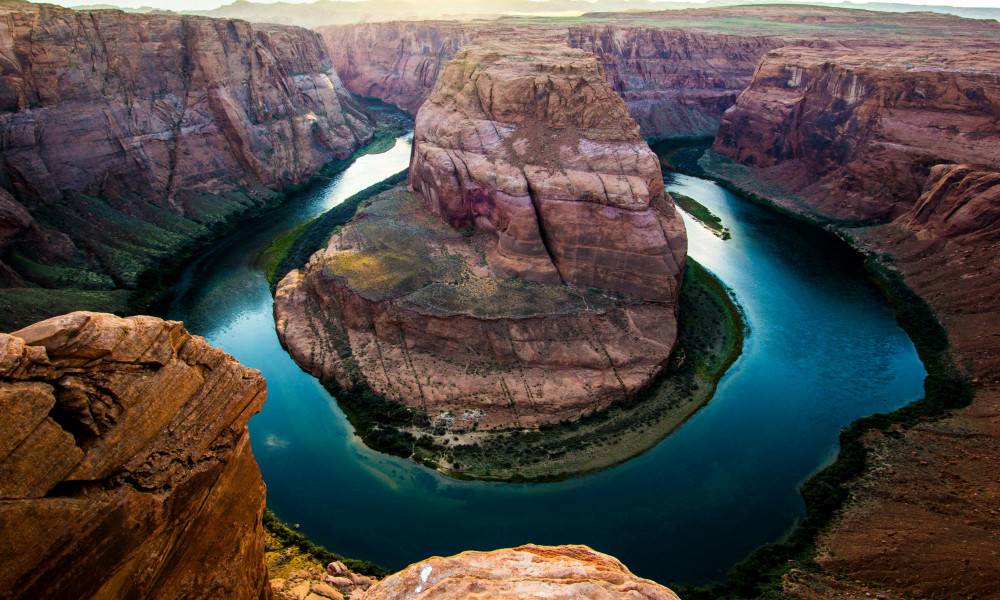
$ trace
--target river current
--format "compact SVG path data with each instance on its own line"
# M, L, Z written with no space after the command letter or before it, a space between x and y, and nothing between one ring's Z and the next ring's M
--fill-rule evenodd
M404 169L410 160L410 136L403 136L389 152L362 157L336 178L308 189L276 210L246 222L189 265L162 304L160 316L184 321L189 330L226 350L244 364L261 370L268 381L268 401L249 426L253 449L268 488L267 505L284 521L297 524L315 542L346 556L364 559L395 569L430 556L524 544L585 544L621 559L634 573L668 585L717 581L757 546L783 538L805 514L797 486L836 456L838 431L860 416L894 409L922 397L924 372L912 343L896 323L888 305L865 279L857 259L839 240L737 197L712 182L681 175L669 176L666 189L692 196L721 218L733 237L723 242L685 215L691 255L727 284L745 310L750 328L742 354L720 382L715 397L672 435L645 454L609 470L557 483L513 484L455 481L414 463L372 451L362 444L337 404L316 379L297 368L275 335L268 281L256 265L261 252L272 241L370 185Z

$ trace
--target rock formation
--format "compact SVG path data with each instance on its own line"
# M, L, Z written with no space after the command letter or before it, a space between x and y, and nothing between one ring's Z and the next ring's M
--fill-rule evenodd
M934 207L946 206L954 213L957 203L973 201L979 205L949 219L968 219L990 211L985 190L990 187L988 173L997 172L996 149L1000 136L998 120L1000 89L1000 49L971 49L926 45L894 50L883 47L841 53L828 50L789 47L767 53L737 104L726 113L713 149L732 159L763 170L764 176L784 183L823 214L848 219L892 219L910 210L925 191L929 195L914 222L927 222ZM967 165L959 171L951 167L931 172L938 165ZM964 225L960 223L949 230L955 235Z
M597 54L615 91L624 98L630 112L646 138L714 136L723 114L750 82L757 64L766 52L784 46L848 47L885 43L887 31L899 42L941 40L945 44L969 48L996 36L996 23L921 12L902 14L813 6L764 5L629 13L592 13L583 17L589 22L564 25L557 20L392 22L317 27L330 48L333 63L351 92L379 97L414 113L430 93L441 67L459 48L467 44L529 39L538 44L565 44Z
M296 361L321 378L337 381L342 388L367 387L384 397L425 412L436 425L451 428L529 426L573 418L633 396L655 378L669 356L676 337L676 303L687 243L681 220L664 188L658 164L592 55L568 48L482 47L465 50L445 67L433 96L418 113L410 177L417 194L396 188L372 200L300 271L289 274L278 286L275 309L278 333Z
M79 12L54 6L4 0L0 5L0 180L3 196L4 214L20 214L21 231L0 257L30 282L50 287L101 289L135 285L138 274L157 257L169 254L230 216L264 204L278 192L309 179L331 160L347 157L359 143L371 139L374 124L342 86L319 35L304 29L193 17L130 14L111 10ZM26 226L25 211L37 222Z
M181 324L148 317L119 318L104 314L77 312L37 323L11 335L0 334L0 578L0 596L11 599L58 598L268 598L261 518L265 488L249 446L246 422L264 404L265 384L258 372L241 366L231 357L187 333Z
M376 584L361 597L366 600L447 600L473 597L494 600L515 600L525 598L616 600L677 600L677 596L670 590L652 581L636 577L622 563L610 556L596 552L585 546L539 546L530 544L515 548L484 552L467 552L447 558L436 557L414 564Z

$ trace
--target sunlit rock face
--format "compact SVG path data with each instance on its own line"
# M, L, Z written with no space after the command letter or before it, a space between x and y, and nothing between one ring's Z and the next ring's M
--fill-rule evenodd
M621 99L612 92L594 55L565 47L478 46L461 52L445 66L435 91L417 114L410 177L412 191L398 188L371 199L302 270L291 273L279 284L274 307L278 333L296 361L315 374L348 389L367 388L418 413L437 428L529 427L578 417L616 401L632 398L660 373L676 340L676 307L687 247L683 224L664 188L657 159L643 142Z
M148 317L121 318L106 314L78 312L42 321L10 335L0 333L0 540L0 589L6 599L57 598L232 598L249 600L268 597L262 526L265 487L250 448L246 423L261 407L266 396L264 378L198 337L189 335L180 323Z
M447 558L436 557L414 564L376 584L361 597L365 600L456 600L474 597L485 600L519 600L525 598L545 598L555 600L679 600L671 590L649 580L636 577L618 560L584 546L539 546L530 544L515 548L484 552L467 552Z

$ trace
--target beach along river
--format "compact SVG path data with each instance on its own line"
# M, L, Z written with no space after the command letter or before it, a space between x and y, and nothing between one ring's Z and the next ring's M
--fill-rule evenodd
M190 265L166 298L160 316L184 321L188 329L227 351L245 365L261 370L268 381L268 401L249 426L253 449L268 487L267 503L276 515L330 550L395 569L430 556L524 544L586 544L621 559L634 573L666 584L703 583L719 579L757 546L783 538L805 514L797 486L835 456L839 430L860 416L891 410L922 397L924 371L911 342L897 325L889 306L866 281L855 256L834 238L737 197L711 182L681 175L670 177L666 188L691 196L722 218L733 238L724 242L685 215L692 256L722 279L745 309L750 329L743 353L720 382L715 397L671 436L643 455L606 471L557 483L513 484L455 481L409 461L374 452L362 444L335 401L316 379L299 369L282 348L275 333L268 282L255 261L270 242L360 190L406 168L411 151L408 136L387 153L364 156L332 181L313 187L276 210L245 223Z

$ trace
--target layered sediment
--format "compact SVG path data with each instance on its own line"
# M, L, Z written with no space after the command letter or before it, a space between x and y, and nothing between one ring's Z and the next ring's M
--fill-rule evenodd
M262 520L265 488L250 448L245 422L262 407L266 393L259 372L241 366L231 357L188 334L180 323L145 317L119 318L104 314L77 312L37 323L10 335L0 333L0 476L0 590L5 598L165 598L216 597L256 599L270 596L264 559Z
M141 271L229 217L263 206L280 192L309 179L331 160L347 158L359 144L372 138L374 123L342 85L319 35L304 29L195 17L131 14L109 10L84 12L23 2L0 2L0 178L5 216L16 213L19 230L6 228L9 243L3 249L5 283L98 290L134 286Z
M483 47L463 51L443 69L436 91L417 115L410 180L415 191L391 190L371 201L301 270L289 274L279 285L274 306L279 334L295 360L315 374L348 389L363 388L424 413L431 425L455 429L530 426L575 418L619 400L631 398L661 372L676 339L676 305L687 247L682 222L664 190L658 164L592 55L567 48Z
M928 195L913 224L932 222L930 212L947 205L953 219L965 220L948 231L957 235L969 226L970 211L979 216L989 180L988 174L997 172L995 149L1000 138L996 97L1000 97L1000 48L967 51L936 46L913 46L902 49L880 47L846 53L810 48L790 47L770 52L762 60L749 87L724 117L713 150L738 162L763 170L762 175L785 185L822 214L845 219L892 219L912 210L925 191ZM957 214L953 202L967 203L975 197L981 206ZM952 165L966 165L958 178Z

